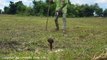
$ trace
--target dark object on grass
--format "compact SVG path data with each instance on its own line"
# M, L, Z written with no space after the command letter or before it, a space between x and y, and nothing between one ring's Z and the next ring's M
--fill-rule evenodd
M50 38L46 41L48 41L50 48L50 49L52 52L54 40L51 38Z

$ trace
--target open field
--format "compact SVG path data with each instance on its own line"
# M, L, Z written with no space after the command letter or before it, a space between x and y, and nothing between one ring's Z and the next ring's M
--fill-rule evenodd
M26 16L20 16L4 15L0 15L0 57L2 60L2 57L29 57L29 56L33 58L34 57L42 57L36 60L91 60L95 54L96 55L97 55L103 52L107 46L107 18L87 18L67 18L67 32L66 36L63 36L62 29L62 22L61 18L59 19L60 27L60 31L55 31L54 18L51 17L49 18L48 31L45 30L46 17L42 17ZM51 36L53 37L55 42L54 43L54 48L53 52L50 52L49 49L47 39ZM63 49L63 51L57 52L57 53L54 51L58 49ZM24 60L23 58L22 60ZM43 57L45 58L42 58Z

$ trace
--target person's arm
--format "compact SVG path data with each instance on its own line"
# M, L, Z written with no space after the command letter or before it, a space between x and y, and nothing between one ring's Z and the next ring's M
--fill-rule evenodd
M60 12L67 4L67 0L66 0L62 6L59 10Z
M68 3L64 3L62 7L59 9L62 10L67 4Z

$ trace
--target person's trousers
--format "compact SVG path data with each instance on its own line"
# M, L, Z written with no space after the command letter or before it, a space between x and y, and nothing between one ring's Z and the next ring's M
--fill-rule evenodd
M59 26L58 19L60 13L58 12L56 12L55 15L55 20L56 30L59 30ZM63 31L67 30L66 29L66 13L62 13L64 14L61 16L63 16L62 21L63 19Z

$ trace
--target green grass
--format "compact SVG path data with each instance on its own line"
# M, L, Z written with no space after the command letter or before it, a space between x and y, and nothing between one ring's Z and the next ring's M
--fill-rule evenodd
M0 15L0 57L10 56L15 57L27 57L31 56L32 58L35 57L46 57L46 59L37 59L40 60L91 60L95 54L98 54L102 52L106 47L107 49L107 18L93 18L95 17L89 18L67 18L67 36L63 36L62 29L62 21L60 17L59 21L60 25L60 30L56 32L55 29L54 20L55 19L51 17L49 18L48 27L48 31L45 30L46 17L42 17L28 16L20 16L4 15ZM48 44L47 39L51 36L53 37L55 42L54 43L54 50L61 49L65 50L57 53L53 52L50 53L48 46ZM22 60L24 60L23 58Z

